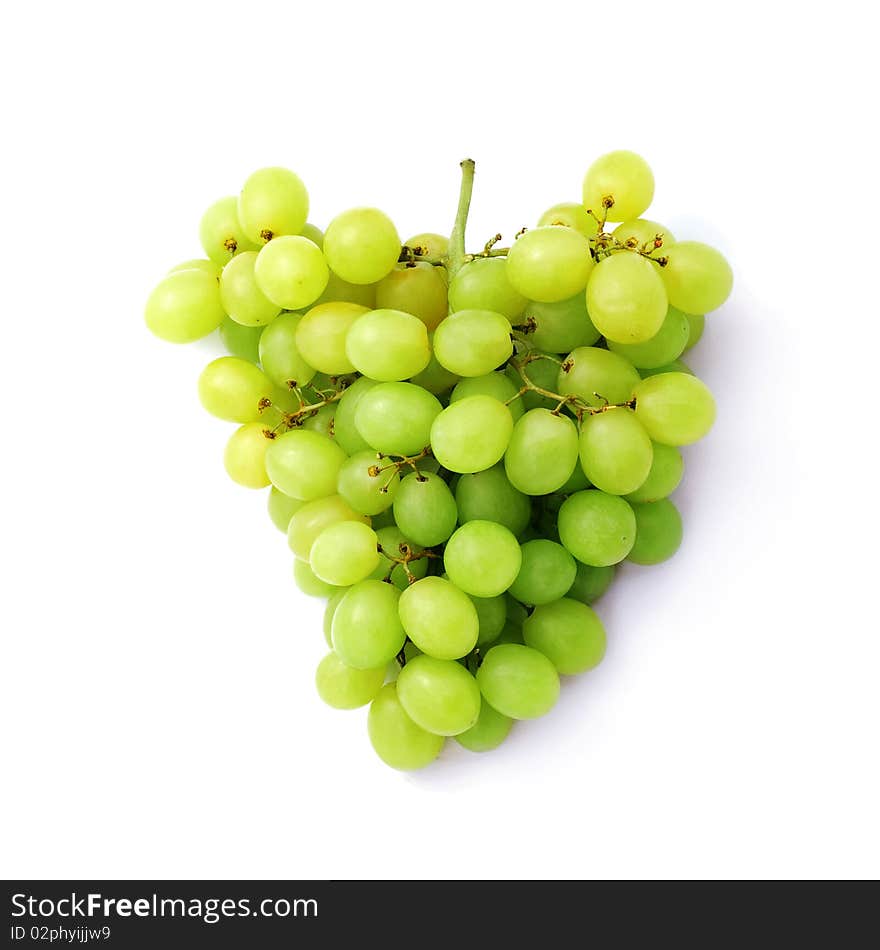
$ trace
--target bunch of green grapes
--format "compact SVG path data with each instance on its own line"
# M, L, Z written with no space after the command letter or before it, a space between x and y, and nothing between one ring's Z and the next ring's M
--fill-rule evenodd
M424 768L438 756L448 737L475 753L497 748L517 721L545 715L557 703L561 678L592 670L604 657L607 633L593 605L609 587L621 562L651 565L668 559L682 543L682 521L670 497L683 477L681 448L705 436L716 416L712 394L680 359L702 337L705 313L722 306L732 288L732 271L719 251L695 241L678 241L667 227L644 217L655 192L652 171L640 156L619 150L600 157L585 174L582 202L556 204L507 248L490 241L480 253L465 253L464 236L474 165L464 161L461 199L452 239L426 232L402 242L392 221L377 208L361 207L339 213L323 232L308 222L308 192L293 171L265 167L249 177L238 196L223 197L206 210L198 230L205 257L176 266L156 287L146 305L146 323L158 337L188 343L218 330L229 354L208 364L198 382L199 398L209 413L235 424L224 454L230 478L249 489L268 489L269 516L290 542L295 582L305 594L327 598L324 631L329 651L316 670L317 692L328 705L342 710L369 706L366 731L381 760L400 770Z

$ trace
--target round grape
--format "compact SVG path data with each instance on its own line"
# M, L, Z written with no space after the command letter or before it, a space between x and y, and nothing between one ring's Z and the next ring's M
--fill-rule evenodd
M406 379L417 374L427 367L431 354L427 330L423 322L410 314L399 310L379 309L363 315L351 326L346 339L346 356L359 373L379 381L397 381Z
M516 578L521 566L522 552L514 535L505 526L489 521L475 520L467 522L456 530L447 542L444 554L444 565L450 580L458 587L470 595L486 598L498 596L508 589Z
M716 412L714 399L708 388L697 377L679 372L670 372L644 379L635 386L633 392L636 402L636 415L652 440L674 446L690 444L702 438L710 429L714 421Z
M434 334L433 342L434 352L441 365L451 372L463 377L476 377L485 375L506 362L513 352L510 323L502 314L484 310L467 309L455 312L440 323Z
M395 586L376 580L363 580L351 587L340 600L333 613L331 631L333 648L344 663L356 669L372 669L383 667L397 655L403 646L406 636L398 614L401 593Z
M570 495L561 506L558 516L558 527L561 543L577 560L592 566L606 566L620 562L628 555L635 541L636 523L631 506L621 498L595 489L590 489Z
M279 235L299 235L306 224L309 207L309 200L305 186L297 175L288 169L277 167L266 167L252 173L245 182L238 199L238 218L247 237L253 242L260 245Z
M530 300L542 302L554 302L568 299L585 288L594 264L588 240L579 232L569 228L546 226L528 231L515 241L507 257L507 274L513 287Z
M305 501L312 501L335 493L340 469L346 458L344 451L331 439L319 433L300 428L291 430L275 437L272 441L266 454L266 468L273 485L290 496Z
M678 549L681 543L683 533L681 516L673 503L667 499L661 499L653 502L632 505L636 521L636 541L628 556L629 561L643 565L657 564L671 557Z
M218 283L215 277L201 269L188 269L171 272L154 288L147 301L145 309L145 322L152 333L167 342L180 343L189 343L208 335L220 325L226 315L221 299Z
M542 653L528 646L510 643L495 645L487 653L476 677L483 698L499 712L513 719L532 719L546 714L556 703L560 690L558 674L553 664Z
M325 232L323 250L330 268L344 280L354 284L370 284L382 280L396 266L401 248L401 242L393 222L380 210L373 208L354 208L340 214L331 221Z
M396 684L388 683L383 687L371 704L368 717L368 732L371 743L378 756L390 767L404 771L420 770L437 758L445 741L444 737L433 734L416 725L404 710L397 695Z
M368 309L354 303L335 302L320 304L312 308L302 317L296 332L296 345L305 361L319 371L331 375L355 372L355 368L346 354L346 340L351 327Z
M400 619L407 634L422 652L437 659L452 660L466 655L475 647L478 638L479 622L477 611L467 594L449 581L436 576L427 576L411 585L400 594L399 609Z
M446 736L457 735L471 728L477 721L480 709L480 691L475 679L463 666L451 660L442 660L423 654L407 662L399 674L397 682L398 697L403 708L414 722L431 733Z
M613 203L607 210L607 221L623 222L639 218L650 205L654 194L654 178L651 169L642 157L632 151L618 150L601 155L588 169L583 184L583 200L585 208L593 210L601 219L607 205L607 199L612 199Z
M515 581L510 587L510 594L523 604L538 605L548 604L564 596L573 585L577 572L576 561L562 545L547 539L537 539L526 542L521 548L521 566Z
M259 251L254 267L254 276L258 286L265 296L279 307L288 310L298 310L313 304L323 292L329 279L329 271L320 248L307 238L299 235L286 235L273 239Z
M578 455L578 437L577 430L571 418L542 408L537 408L529 411L515 424L504 459L505 469L508 479L516 489L528 495L543 495L556 491L569 479L577 463Z
M633 344L648 341L659 332L667 313L669 302L663 280L656 265L635 253L621 252L608 257L597 264L587 285L586 300L588 310L594 326L610 341Z
M430 441L435 456L444 467L453 472L470 473L490 468L502 458L508 446L514 425L512 415L506 406L490 396L476 395L452 403L435 418L431 428Z
M335 652L329 652L318 665L315 678L317 691L322 700L333 708L348 710L358 708L372 702L382 688L385 677L385 666L370 670L358 670L346 665Z
M650 438L633 411L627 408L615 408L583 418L579 440L579 453L581 466L589 481L598 489L616 495L624 495L634 491L642 485L649 474L653 458L653 448Z
M572 675L585 672L596 667L604 656L606 647L606 636L604 628L596 613L589 606L577 600L564 598L536 608L524 623L523 634L526 645L539 651L551 661L559 674Z

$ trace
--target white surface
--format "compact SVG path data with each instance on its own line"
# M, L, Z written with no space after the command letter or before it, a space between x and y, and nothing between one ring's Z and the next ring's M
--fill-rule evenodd
M690 3L360 5L217 4L19 4L7 14L0 53L6 132L3 155L3 551L3 876L25 877L494 877L878 875L877 412L878 152L870 134L877 82L864 3L732 6ZM733 261L737 286L691 361L717 394L720 416L711 437L687 451L687 479L679 494L687 538L675 560L653 569L628 568L599 608L610 632L609 656L597 672L566 683L558 708L544 720L522 725L500 751L478 758L450 744L438 765L409 777L385 769L366 742L364 714L325 710L312 689L313 668L324 651L320 605L294 591L285 541L266 518L264 496L233 486L220 463L227 427L200 411L193 387L210 347L176 348L152 339L142 325L142 302L153 283L175 262L200 254L196 227L202 209L265 163L295 167L310 187L316 224L353 204L374 203L391 213L403 234L450 227L461 157L479 160L470 243L529 224L551 203L578 198L582 174L593 157L613 147L634 147L651 161L659 185L651 214L682 236L715 242Z

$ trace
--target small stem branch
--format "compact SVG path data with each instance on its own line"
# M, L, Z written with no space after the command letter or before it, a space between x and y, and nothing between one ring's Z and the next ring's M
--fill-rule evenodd
M462 175L458 206L452 233L450 237L448 260L448 272L451 280L466 261L465 242L465 234L473 188L475 169L475 161L466 158L461 164Z

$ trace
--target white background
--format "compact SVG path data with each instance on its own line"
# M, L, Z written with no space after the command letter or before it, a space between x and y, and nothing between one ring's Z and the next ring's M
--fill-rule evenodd
M880 874L878 822L877 386L880 250L875 56L866 4L554 3L527 4L21 3L6 13L0 54L5 138L2 163L2 596L3 876L366 877L846 876ZM294 590L285 540L265 516L265 496L232 485L220 462L228 428L198 407L194 382L212 347L174 348L151 338L141 322L144 296L170 265L200 254L196 229L201 210L263 164L288 164L309 184L316 224L354 203L382 206L405 234L450 227L461 157L479 161L470 243L532 224L546 205L579 197L582 174L595 155L622 146L644 153L659 182L651 216L724 250L737 272L733 297L711 321L692 361L719 399L717 428L687 454L687 478L677 496L686 522L686 542L675 560L651 569L627 568L599 608L610 635L608 658L596 672L566 683L558 708L543 720L521 725L502 749L479 758L451 744L438 763L419 775L395 774L376 760L365 735L365 711L338 713L320 705L311 677L324 650L320 605Z

